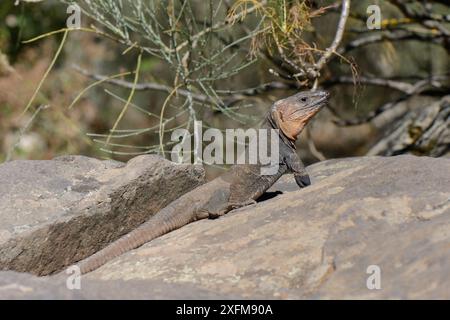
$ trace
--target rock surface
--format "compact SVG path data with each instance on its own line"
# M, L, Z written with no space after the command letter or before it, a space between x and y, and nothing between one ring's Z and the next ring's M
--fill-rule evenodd
M228 298L281 299L312 298L317 299L412 298L450 299L450 177L450 159L407 156L386 157L370 157L330 160L308 167L314 185L299 191L290 175L285 176L265 195L264 200L254 205L234 211L216 220L203 220L183 227L121 256L93 272L81 278L81 290L68 290L62 276L39 279L32 276L6 272L0 273L0 281L0 298L75 298ZM367 284L378 283L374 279L379 269L381 289L369 290Z
M101 280L91 280L88 282L81 281L81 290L74 289L70 290L67 284L68 279L61 276L39 277L28 274L9 271L0 271L0 300L5 299L32 299L34 300L75 299L165 299L169 298L174 299L237 299L241 297L237 296L225 295L218 292L214 292L202 289L194 285L181 283L177 284L166 283L162 279L148 280L113 280L109 281ZM69 283L73 283L69 278Z
M110 242L133 229L176 198L204 182L204 170L201 166L176 165L159 157L150 155L133 158L127 164L111 161L103 161L80 156L67 156L48 161L15 161L0 165L0 269L5 269L44 275L57 271L93 253Z

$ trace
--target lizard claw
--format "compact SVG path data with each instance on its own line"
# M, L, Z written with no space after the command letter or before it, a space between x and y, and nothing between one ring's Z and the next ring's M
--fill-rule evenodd
M308 175L296 175L294 176L297 184L300 188L303 188L308 186L312 184L311 183L310 179Z

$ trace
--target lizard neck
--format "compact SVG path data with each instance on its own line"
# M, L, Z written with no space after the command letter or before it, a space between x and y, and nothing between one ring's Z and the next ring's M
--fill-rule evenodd
M279 137L282 143L283 143L295 152L296 148L295 142L288 138L278 126L271 116L270 113L266 118L264 126L269 129L277 129L279 134Z

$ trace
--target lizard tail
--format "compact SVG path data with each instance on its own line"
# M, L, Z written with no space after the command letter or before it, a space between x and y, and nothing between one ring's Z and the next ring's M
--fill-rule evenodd
M78 263L78 267L80 268L81 274L85 274L98 268L113 259L121 255L171 231L180 228L188 223L192 222L192 215L186 214L176 214L175 208L167 207L160 211L154 216L134 230L118 239L99 251Z

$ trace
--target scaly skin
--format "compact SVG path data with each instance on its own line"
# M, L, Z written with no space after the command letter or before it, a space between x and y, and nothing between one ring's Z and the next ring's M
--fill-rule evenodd
M266 120L264 127L269 128L279 129L279 157L280 161L278 171L273 175L261 175L261 165L235 165L227 172L215 179L185 194L161 210L147 221L134 230L115 241L96 253L78 263L82 275L96 269L119 255L138 247L160 236L197 220L208 218L217 218L235 208L247 205L255 201L285 173L292 172L299 187L305 187L310 184L310 180L302 163L295 151L295 141L307 122L324 106L329 93L305 91L275 102Z

